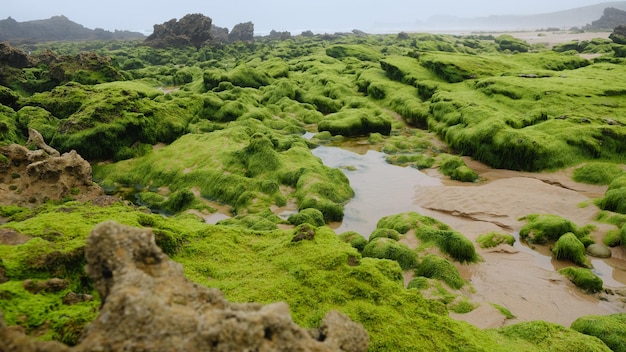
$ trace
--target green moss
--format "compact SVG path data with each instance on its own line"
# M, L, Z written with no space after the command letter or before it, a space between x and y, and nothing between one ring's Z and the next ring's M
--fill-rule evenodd
M578 182L591 184L606 185L610 184L613 180L624 173L624 170L617 165L612 163L598 162L590 162L574 170L573 175L573 179Z
M338 236L343 242L348 243L353 247L357 249L361 253L365 247L368 243L368 240L362 235L353 231L349 231L343 233Z
M458 314L466 314L472 311L478 307L478 304L474 303L473 303L466 298L467 297L462 297L462 298L448 305L448 308L452 311Z
M605 194L604 198L599 201L599 207L605 210L613 211L622 214L626 214L626 187L622 188L608 190Z
M413 289L422 290L428 288L429 286L428 278L421 276L413 279L408 283L407 288L409 289Z
M340 59L344 58L353 57L363 61L372 61L377 62L380 58L382 56L381 53L377 52L366 46L358 45L334 45L326 49L326 54L334 58Z
M595 275L591 270L584 268L576 268L568 267L559 270L559 273L567 277L573 283L584 291L591 293L595 293L601 291L603 288L603 283L602 279Z
M556 241L563 235L570 232L575 234L578 239L584 238L589 232L589 228L580 228L572 222L557 215L545 214L532 214L524 217L520 220L526 220L527 222L520 231L520 238L530 243L536 243L541 244L550 241Z
M369 257L381 259L389 259L397 261L403 270L407 270L413 268L417 265L418 258L417 253L412 250L405 245L389 238L379 237L369 242L364 248L362 253L364 257Z
M514 236L506 233L494 232L482 234L476 239L477 243L479 243L481 248L492 248L504 243L512 246L514 244L515 240Z
M44 331L43 339L54 339L70 345L75 345L79 342L82 331L86 325L96 317L100 302L96 300L84 302L69 306L62 304L62 297L71 291L67 289L57 293L43 293L33 294L25 290L21 281L10 281L0 285L0 309L3 313L7 325L17 325L23 327L27 334Z
M398 231L391 229L381 228L377 228L371 233L369 237L369 241L371 241L375 239L380 237L385 238L389 238L397 241L400 239L400 235Z
M316 226L323 226L325 223L323 214L320 210L311 208L301 210L297 213L290 215L288 219L288 222L293 225L298 225L306 223Z
M571 328L572 329L581 333L599 338L601 340L613 351L618 352L622 352L626 351L626 314L611 314L613 315L601 316L587 316L581 317L572 323Z
M340 135L348 137L353 136L364 136L373 133L380 133L385 135L389 135L391 128L391 119L380 111L367 112L360 109L349 109L328 115L321 120L318 124L319 131L327 131L334 135Z
M454 156L444 155L441 163L439 167L440 172L445 175L455 180L458 180L464 182L472 182L476 181L480 177L474 171L470 169L460 157Z
M415 275L440 280L444 282L453 289L460 289L465 285L465 281L461 277L456 267L447 260L436 255L432 254L426 254L421 260L415 271Z
M557 324L540 321L532 321L530 322L524 322L504 327L496 330L497 334L513 340L528 342L534 349L559 352L570 352L601 351L606 352L611 351L600 340L577 332ZM555 343L555 341L560 341L560 343Z
M504 315L506 319L513 319L517 317L507 308L503 306L496 304L491 304L492 306L502 313L503 317Z
M570 232L563 235L556 241L555 245L552 249L552 253L556 259L567 260L584 267L589 268L591 267L591 263L585 254L585 247L583 244L573 233Z

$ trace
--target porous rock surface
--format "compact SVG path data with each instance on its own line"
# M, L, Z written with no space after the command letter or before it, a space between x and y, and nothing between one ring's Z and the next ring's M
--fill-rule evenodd
M34 206L50 200L57 200L68 197L84 201L104 195L104 191L92 181L92 172L91 165L73 150L62 155L57 151L45 143L40 133L31 129L29 133L29 144L36 149L32 150L17 144L5 146L0 146L0 152L3 156L0 160L0 205Z
M133 228L110 222L99 224L89 235L85 254L88 263L86 269L101 297L103 304L97 319L85 328L80 345L65 349L57 344L46 346L59 351L278 351L367 351L368 335L364 328L338 312L328 312L319 329L309 330L301 328L292 321L287 304L276 303L265 306L253 303L238 304L228 302L219 290L197 285L184 278L182 266L170 260L156 244L152 231ZM31 340L24 340L23 335L4 327L0 320L0 341L7 341L8 349L0 347L0 351L39 351Z

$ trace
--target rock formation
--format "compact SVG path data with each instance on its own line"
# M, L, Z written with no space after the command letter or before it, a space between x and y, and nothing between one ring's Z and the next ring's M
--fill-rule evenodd
M590 26L584 28L588 30L592 29L597 30L611 30L616 27L622 25L626 24L626 11L621 10L613 7L605 8L603 14L601 18L597 20L592 22Z
M188 14L179 20L173 19L160 25L158 24L154 25L153 33L144 41L145 44L156 48L179 47L183 47L192 45L199 49L205 42L211 39L211 35L212 19L201 14Z
M17 144L0 147L0 192L3 196L0 200L0 205L17 205L22 206L37 205L49 200L58 200L68 197L84 201L103 195L103 190L97 185L92 182L92 170L90 164L74 151L60 155L58 151L46 144L40 134L34 130L29 130L29 142L38 149L32 150Z
M246 22L244 23L240 23L234 26L230 32L228 36L231 43L240 41L251 42L254 40L254 24L251 22Z
M264 306L253 303L236 304L228 302L219 290L194 284L184 278L182 266L170 260L155 243L153 232L107 222L99 225L89 235L85 252L87 263L86 271L93 281L103 303L99 314L95 321L85 328L81 342L71 349L54 343L28 341L22 334L5 327L0 315L0 341L5 341L5 348L0 347L0 351L37 351L41 350L66 351L366 351L368 344L368 334L362 327L338 312L329 312L323 320L320 329L307 330L296 325L291 318L288 306L282 302Z

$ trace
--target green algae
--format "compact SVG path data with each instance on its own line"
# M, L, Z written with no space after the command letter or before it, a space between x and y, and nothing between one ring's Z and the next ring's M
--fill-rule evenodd
M490 248L495 247L501 244L507 244L511 246L515 243L515 239L513 235L507 233L493 232L483 234L479 235L476 241L480 246L482 248Z
M567 233L572 233L585 244L590 244L594 242L588 236L591 230L592 226L579 227L571 221L556 215L548 214L531 214L520 219L528 221L520 231L520 238L525 241L532 243L542 244L551 241L557 241L563 235Z
M232 124L227 129L215 131L210 134L185 135L167 147L156 150L141 158L111 165L94 168L95 178L105 184L117 183L126 185L141 184L156 188L166 186L175 192L180 190L198 188L201 197L232 206L234 214L263 211L273 205L284 206L288 198L296 198L299 209L313 208L321 211L326 221L340 220L343 216L343 204L354 195L343 172L325 167L318 158L313 156L304 140L298 137L283 137L266 128L258 120L248 120L244 123ZM293 191L281 190L281 185L292 187ZM194 154L187 151L194 150Z
M397 241L391 238L385 237L377 237L370 240L363 250L362 255L365 257L369 257L381 259L388 259L397 261L400 266L403 270L407 270L413 268L417 265L418 259L417 253L404 244Z
M571 328L576 331L580 332L584 334L596 337L603 341L613 352L622 352L626 351L626 314L612 314L605 316L587 316L581 317L572 323Z
M570 351L574 352L593 351L610 351L610 349L599 339L581 334L577 334L572 330L556 324L540 321L531 321L508 326L502 328L498 330L499 334L508 338L521 342L525 342L539 350L565 352ZM562 341L558 344L553 343L555 340Z
M603 281L589 269L585 268L581 268L565 267L567 268L560 269L559 272L560 273L568 278L571 282L582 290L589 293L595 293L600 292L603 288Z
M589 162L575 169L572 177L575 181L588 184L609 185L612 181L625 172L622 168L615 164L603 162Z
M415 270L415 275L440 280L444 282L453 289L460 289L465 285L465 281L461 277L456 267L449 261L436 255L428 254L422 257L419 264Z
M423 246L436 246L444 253L456 260L463 263L468 262L476 262L480 260L480 256L477 254L473 243L460 233L452 230L449 226L435 219L421 215L415 212L407 212L388 216L381 218L377 224L377 229L392 229L402 234L406 234L409 230L414 230L415 236L421 241Z
M587 268L591 268L591 263L585 254L585 245L577 238L575 234L569 232L559 237L552 249L553 256L557 259L568 260L576 264Z

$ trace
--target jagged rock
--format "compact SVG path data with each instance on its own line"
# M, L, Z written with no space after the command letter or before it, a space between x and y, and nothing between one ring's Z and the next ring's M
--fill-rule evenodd
M608 7L604 9L603 14L600 19L592 22L591 25L586 27L585 29L593 29L600 30L598 29L610 30L618 26L622 25L626 23L626 11L621 10L613 7Z
M27 142L27 146L31 144L40 149L44 150L49 156L59 157L60 153L55 149L51 147L46 144L42 135L37 131L35 129L29 128L29 137Z
M53 293L65 290L69 285L69 284L66 280L58 278L52 278L45 281L35 281L30 279L23 281L23 288L31 293L36 294L42 292L49 292Z
M0 177L0 191L4 191L0 204L26 206L40 204L48 200L57 200L67 197L85 201L104 195L104 190L92 182L92 172L91 165L73 150L68 153L61 155L54 149L48 146L38 132L33 130L30 134L29 141L40 149L30 150L22 146L15 144L0 147L0 152L8 161L2 165L2 173Z
M162 24L155 24L153 28L153 33L145 39L144 44L157 48L194 46L199 49L205 42L211 39L211 35L212 19L201 14L188 14L179 20L173 19Z
M234 26L230 32L228 36L230 43L241 41L250 42L254 40L254 24L251 22L246 22L244 23L240 23Z
M108 222L97 226L88 237L86 252L87 263L86 271L95 284L104 304L97 319L85 329L83 339L77 350L135 350L166 351L174 350L197 351L273 350L278 351L363 351L367 349L368 336L363 328L339 313L329 313L318 332L312 334L296 325L290 317L288 306L282 302L264 306L252 303L246 304L229 303L217 289L203 287L192 283L184 278L181 265L170 260L155 243L152 231L132 228Z
M24 51L20 49L16 48L12 46L7 42L2 42L0 45L0 66L6 65L11 67L18 68L32 67L34 63L28 54Z

